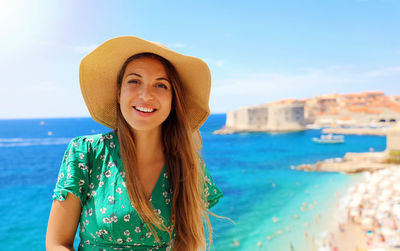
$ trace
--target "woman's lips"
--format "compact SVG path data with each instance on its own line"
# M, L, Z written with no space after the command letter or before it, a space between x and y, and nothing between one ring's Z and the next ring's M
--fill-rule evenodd
M134 111L140 116L143 117L149 117L153 115L157 110L158 109L153 108L137 106L133 106Z
M147 113L150 113L156 111L156 110L155 108L140 106L133 106L136 110Z

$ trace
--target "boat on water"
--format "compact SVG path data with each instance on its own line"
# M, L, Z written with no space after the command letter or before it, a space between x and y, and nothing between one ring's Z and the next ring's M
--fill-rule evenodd
M314 136L312 140L317 143L344 143L344 135L339 135L327 134L326 135L322 135L318 138Z

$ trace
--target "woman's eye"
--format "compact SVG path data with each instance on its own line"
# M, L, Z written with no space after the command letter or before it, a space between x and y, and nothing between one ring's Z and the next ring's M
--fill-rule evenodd
M128 83L131 84L137 84L140 82L136 80L129 80Z
M168 86L166 84L160 83L156 85L158 88L168 89Z

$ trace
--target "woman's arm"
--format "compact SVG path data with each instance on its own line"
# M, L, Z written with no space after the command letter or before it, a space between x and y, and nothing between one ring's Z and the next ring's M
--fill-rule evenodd
M73 244L76 232L79 222L81 211L81 203L79 198L69 192L68 195L64 201L54 200L52 206L49 218L46 237L46 248L48 251L69 250L73 250Z

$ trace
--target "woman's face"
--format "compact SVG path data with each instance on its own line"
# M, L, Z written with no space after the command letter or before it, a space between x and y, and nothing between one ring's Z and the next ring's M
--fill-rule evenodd
M159 130L171 111L172 97L172 87L163 64L156 59L148 57L143 57L131 61L127 66L122 80L119 101L120 108L123 116L134 131L142 131Z

